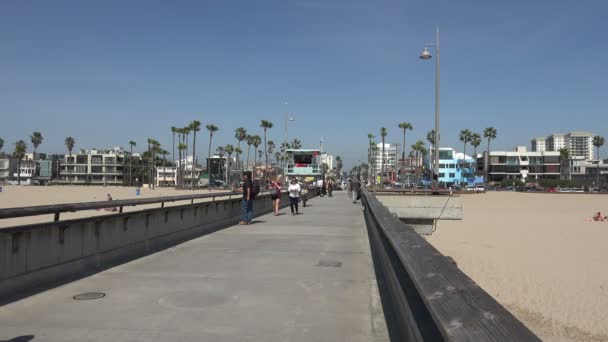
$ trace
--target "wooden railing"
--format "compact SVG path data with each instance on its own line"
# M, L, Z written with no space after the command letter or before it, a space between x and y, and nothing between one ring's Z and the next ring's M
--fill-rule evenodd
M368 191L363 191L362 199L375 268L386 320L391 341L541 341L533 333L492 297L458 268L451 260L442 254L414 231L392 214L376 199L374 194Z

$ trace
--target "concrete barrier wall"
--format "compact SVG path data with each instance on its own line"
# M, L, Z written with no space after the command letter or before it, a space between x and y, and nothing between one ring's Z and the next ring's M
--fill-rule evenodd
M198 203L80 219L0 229L0 299L5 299L29 292L87 274L91 274L128 260L143 256L237 223L240 218L240 197L212 202ZM269 195L262 195L255 199L254 212L256 217L272 211L272 204ZM282 196L281 207L287 206L289 202L286 192Z

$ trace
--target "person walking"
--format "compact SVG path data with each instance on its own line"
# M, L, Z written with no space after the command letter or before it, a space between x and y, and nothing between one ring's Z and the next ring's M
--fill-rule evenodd
M355 178L351 183L352 191L352 195L353 203L356 203L358 198L359 193L361 186L360 182Z
M333 181L331 178L328 182L327 188L328 194L329 197L333 197Z
M273 203L274 213L275 217L279 215L280 202L281 198L281 185L280 180L275 180L271 182L270 196Z
M290 207L292 215L297 215L299 214L298 205L300 194L302 190L300 185L298 182L296 177L293 177L290 183L288 188L290 204Z
M243 185L242 189L243 195L241 202L241 221L238 223L241 225L246 225L250 223L252 219L252 206L253 208L252 201L253 203L252 196L252 183L250 177L248 173L243 173L242 180L243 178Z
M309 184L308 182L304 182L302 188L302 193L301 191L303 206L306 207L307 205L307 195L309 191Z

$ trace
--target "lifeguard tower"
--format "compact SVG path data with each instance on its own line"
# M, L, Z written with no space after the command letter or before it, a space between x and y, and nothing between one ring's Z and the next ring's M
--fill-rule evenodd
M317 149L286 149L287 159L287 166L286 175L288 178L296 176L295 177L301 178L306 181L316 181L321 178L322 174L321 159L321 151Z

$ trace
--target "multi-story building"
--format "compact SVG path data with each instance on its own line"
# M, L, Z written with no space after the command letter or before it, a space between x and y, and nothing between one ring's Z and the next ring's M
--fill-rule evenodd
M542 152L546 151L546 138L544 137L538 137L531 140L531 151L534 152Z
M565 135L563 134L553 134L549 136L548 136L545 141L545 151L558 151L563 148L566 147L566 142Z
M157 187L171 187L177 185L177 167L157 167L156 170L156 183L155 183Z
M11 180L13 176L17 171L17 160L13 158L11 158L7 156L6 158L0 159L0 181L6 181Z
M462 185L467 185L476 183L475 170L475 160L472 156L467 156L462 153L458 153L455 149L447 147L449 148L440 148L439 151L438 180L441 185L450 186L457 184ZM428 158L428 164L427 166L430 170L431 166L432 158Z
M65 156L60 166L60 174L58 182L76 184L96 184L119 185L128 183L129 156L138 164L140 160L140 156L137 152L130 156L130 151L126 151L119 147L115 147L111 150L100 150L94 149L87 151L81 150L79 153Z
M382 169L383 158L385 163L385 170L389 171L395 169L396 171L397 161L397 157L398 153L396 144L384 144L384 159L382 153L383 151L381 142L376 145L377 150L371 151L373 166L377 173Z
M324 153L322 153L321 156L321 164L327 164L329 170L332 170L334 166L334 157L335 156Z
M511 151L490 151L487 166L488 170L483 170L483 157L478 159L478 170L482 172L487 171L489 182L499 182L508 179L522 179L526 180L535 179L559 179L561 174L560 155L559 151L532 152L526 151L525 146L520 146Z
M608 184L608 160L606 160L599 162L595 160L571 159L569 161L569 173L566 175L567 179L576 181L580 185L595 187L606 187ZM598 180L600 184L597 184Z
M570 158L578 159L576 158L587 160L592 160L594 155L593 150L594 149L593 142L593 134L588 132L571 132L565 135L565 148L568 148Z

